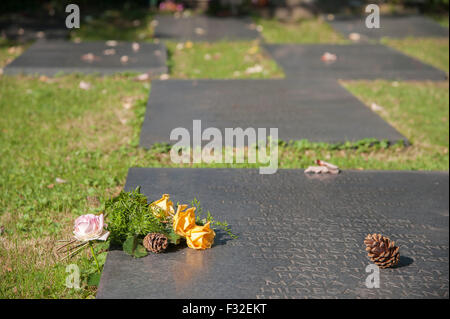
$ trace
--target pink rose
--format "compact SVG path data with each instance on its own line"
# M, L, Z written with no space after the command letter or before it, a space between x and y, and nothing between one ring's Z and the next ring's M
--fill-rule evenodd
M75 238L81 241L101 240L104 241L108 238L110 232L105 232L103 228L104 226L104 219L103 214L98 216L91 214L87 214L78 217L75 221L74 226L74 231L73 231Z

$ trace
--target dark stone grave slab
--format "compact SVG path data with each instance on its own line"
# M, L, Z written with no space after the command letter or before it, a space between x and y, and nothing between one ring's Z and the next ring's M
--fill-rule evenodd
M173 129L180 127L186 128L192 136L193 120L201 120L202 130L211 127L218 128L224 136L224 128L268 128L278 128L279 139L286 141L306 139L315 142L326 142L335 143L349 141L356 141L366 138L386 139L392 142L402 140L406 142L404 137L335 81L327 80L301 79L303 80L183 80L153 81L144 122L142 127L140 145L149 148L155 143L171 143L170 134Z
M289 44L285 45L264 45L265 48L272 56L283 68L287 76L297 78L301 77L306 79L311 77L330 78L352 80L363 79L372 80L376 79L397 80L433 80L442 81L447 79L446 73L386 46L374 44L332 45L324 44L302 45ZM327 52L337 55L337 60L334 62L325 62L320 58Z
M401 38L410 37L449 37L449 29L442 26L438 23L429 18L422 16L380 16L380 29L375 28L371 29L367 28L365 24L365 16L362 17L339 17L329 22L334 29L348 37L352 33L358 33L366 39L379 39L383 37Z
M143 193L151 200L159 199L162 193L170 193L174 202L187 203L195 197L218 220L226 220L238 238L231 240L222 232L218 231L213 247L202 252L183 247L160 254L152 254L141 259L134 259L120 250L112 250L108 254L97 296L99 298L181 298L185 299L208 298L449 298L449 173L396 171L346 171L334 176L306 176L302 170L280 170L274 175L260 175L256 169L131 168L125 188L131 190L140 185ZM380 288L367 288L365 284L368 273L365 268L370 264L363 242L365 235L376 232L389 236L400 248L400 263L396 268L380 269Z
M255 30L251 28L252 22L249 18L242 18L195 16L184 18L175 18L172 16L162 15L155 18L158 24L155 28L154 37L163 39L184 41L188 40L195 41L207 41L209 42L223 40L250 40L259 38L259 33Z
M57 39L61 40L69 38L70 29L67 28L65 24L65 17L63 18L47 17L35 18L19 16L14 16L0 18L0 34L10 40L21 42L25 42L40 39L50 39L54 40Z
M27 50L3 69L6 74L40 74L52 76L58 73L93 73L108 74L120 72L130 72L149 73L153 75L167 73L166 59L167 53L164 44L140 43L140 49L135 53L132 48L132 43L124 42L119 42L115 47L107 46L105 42L88 42L76 43L65 41L38 41ZM94 59L89 61L82 58L83 56L90 53L94 55ZM105 55L103 51L113 49L116 51L113 55ZM121 61L122 56L127 56L129 61Z

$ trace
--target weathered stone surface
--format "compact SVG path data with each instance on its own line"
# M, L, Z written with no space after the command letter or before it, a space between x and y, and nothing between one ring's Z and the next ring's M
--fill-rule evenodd
M119 250L109 252L98 291L97 298L355 298L449 298L449 177L448 173L393 171L346 171L334 176L307 176L300 170L279 170L275 175L259 175L257 170L223 169L131 168L129 173L125 189L130 190L140 185L144 194L151 200L159 199L162 193L170 193L174 202L187 203L195 197L218 220L226 220L239 239L230 240L219 230L213 248L205 251L196 251L183 246L158 255L153 254L141 259L134 259ZM367 276L366 267L370 264L363 241L367 234L376 232L389 236L400 248L401 259L398 267L380 270L380 288L367 289L365 283Z
M0 20L0 32L2 36L7 38L7 39L19 42L25 42L40 39L57 39L61 40L69 38L70 29L67 28L65 24L65 17L61 18L49 17L43 17L39 19L21 16L9 15L7 17L3 17Z
M140 141L141 146L150 147L155 143L170 142L170 134L172 130L179 127L186 128L192 136L193 120L202 120L202 130L211 127L219 128L224 136L224 128L278 128L279 139L286 141L306 139L316 142L334 142L356 141L367 138L386 139L393 142L401 140L406 141L404 137L341 86L334 80L295 79L297 80L183 80L153 81Z
M120 72L130 72L149 73L153 75L167 73L166 58L166 47L162 44L144 43L140 43L140 48L136 53L132 48L132 43L124 42L120 42L115 46L107 46L105 42L88 42L76 43L65 41L39 41L34 44L19 57L5 67L4 72L7 74L33 74L54 75L57 73L93 73L108 74ZM83 59L83 56L90 53L94 55L94 59L90 61ZM103 51L114 49L115 53L111 55L105 55ZM127 56L127 61L120 60L123 56Z
M347 36L351 33L358 33L367 38L374 39L379 39L383 37L403 38L408 37L449 37L449 29L442 26L436 22L429 18L421 16L381 16L380 21L380 28L376 29L377 28L370 29L366 27L365 22L366 16L360 17L345 17L337 18L329 22L334 29Z
M246 40L259 38L259 34L256 30L252 29L252 21L247 18L227 18L200 16L196 16L185 18L175 18L172 16L163 16L156 16L157 25L154 32L155 38L162 38L162 39L186 41L186 40L197 41L237 40L242 39Z
M321 78L329 78L355 80L360 79L415 80L437 80L441 81L447 79L446 73L423 63L386 46L374 44L331 45L325 44L303 45L288 44L270 45L267 44L263 46L283 68L288 77L308 79L312 77ZM338 57L335 62L325 62L320 58L327 52L334 54Z

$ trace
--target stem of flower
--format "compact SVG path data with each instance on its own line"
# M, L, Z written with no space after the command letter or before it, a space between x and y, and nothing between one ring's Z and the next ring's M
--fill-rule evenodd
M98 272L101 273L100 267L95 253L93 247L92 241L89 241L89 243L91 250L93 256L97 266Z

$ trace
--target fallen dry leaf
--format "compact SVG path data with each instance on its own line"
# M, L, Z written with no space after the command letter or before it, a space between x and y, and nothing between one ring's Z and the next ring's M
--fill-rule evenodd
M331 63L336 61L337 60L337 56L334 54L327 52L326 52L322 55L321 60L324 62Z
M137 81L146 81L150 79L150 75L148 73L144 73L142 74L141 74L135 77L134 79Z
M305 173L324 174L339 174L340 170L336 165L320 160L317 160L316 163L320 166L311 166L307 168L304 172Z
M93 86L90 83L83 81L82 80L79 84L79 88L84 90L88 90Z
M135 52L139 51L140 47L140 44L136 42L133 42L132 45L132 50Z
M67 181L58 177L55 179L56 183L60 184L68 182Z
M383 111L384 109L383 107L373 102L371 105L371 109L376 112Z
M176 48L176 50L180 51L181 50L184 48L184 44L182 43L177 43Z
M46 186L48 187L46 188L53 189L55 185L54 184L50 184Z
M83 55L82 55L81 59L84 61L89 62L93 62L100 59L92 53L87 53Z
M163 74L160 76L160 80L167 80L171 77L167 74Z
M105 49L103 52L103 54L108 56L110 55L114 55L116 53L115 49L111 48L112 49Z
M356 42L360 40L361 39L361 35L358 33L350 33L349 35L349 39Z
M199 27L196 27L195 29L195 33L198 35L204 35L206 33L204 29Z
M261 73L263 71L263 67L260 65L258 64L252 67L247 68L245 72L246 74L250 74Z
M125 97L123 100L123 106L125 109L129 109L133 107L134 103L134 101L135 101L133 97Z
M118 42L115 40L109 40L105 42L106 45L112 47L113 47L117 46Z

